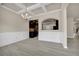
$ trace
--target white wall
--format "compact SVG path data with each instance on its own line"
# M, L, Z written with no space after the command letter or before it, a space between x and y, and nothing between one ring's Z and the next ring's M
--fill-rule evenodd
M60 23L59 27L59 31L63 31L62 28L63 24L62 26L63 22L62 24L63 19L62 21L61 17L61 9L54 11L53 12L40 15L33 17L33 19L38 19L39 23L39 31L41 31L42 27L41 23L42 25L42 21L43 21L48 18L54 18L59 20L59 25Z
M19 32L23 31L27 31L28 30L27 27L28 25L27 24L28 22L23 19L22 18L21 16L14 13L4 8L0 7L0 32L16 32L21 31Z
M41 15L39 15L35 17L32 18L34 19L38 19L39 23L39 36L38 40L48 41L51 42L62 43L64 37L63 36L63 27L62 29L63 25L63 19L61 19L62 15L61 17L61 10L56 10L56 11L49 13ZM56 30L42 30L42 21L43 21L48 18L54 18L59 20L59 30L54 31Z
M67 37L70 38L74 38L74 29L73 31L74 23L74 19L75 21L78 17L79 19L79 3L70 3L67 9Z
M16 42L29 38L29 37L28 33L29 35L28 27L29 29L28 24L29 24L28 21L25 20L21 18L22 17L10 11L8 11L8 10L1 7L0 8L0 47L3 46Z
M74 19L72 18L68 18L67 21L67 37L70 38L74 38L74 32L73 28L74 24Z

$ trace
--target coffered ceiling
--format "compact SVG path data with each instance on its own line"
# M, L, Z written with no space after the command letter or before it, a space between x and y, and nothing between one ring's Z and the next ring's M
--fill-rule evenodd
M54 10L62 8L61 7L61 3L1 3L1 6L17 14L19 14L19 15L23 13L27 13L32 16L38 15L42 13L46 13Z

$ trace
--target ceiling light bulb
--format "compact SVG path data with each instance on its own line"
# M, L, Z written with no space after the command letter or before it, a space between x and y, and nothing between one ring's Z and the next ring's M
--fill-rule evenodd
M28 18L32 18L32 16L28 16Z
M25 15L28 16L27 12Z
M22 14L21 15L24 19L24 15Z
M26 16L22 14L21 15L23 19L26 19Z

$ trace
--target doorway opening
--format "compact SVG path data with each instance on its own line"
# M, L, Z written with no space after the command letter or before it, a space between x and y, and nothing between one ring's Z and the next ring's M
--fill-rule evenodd
M38 19L36 20L30 20L29 23L29 38L38 38Z

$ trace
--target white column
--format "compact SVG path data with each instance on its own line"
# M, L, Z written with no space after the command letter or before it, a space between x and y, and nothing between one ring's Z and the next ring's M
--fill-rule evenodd
M62 43L64 48L67 48L67 8L69 4L65 3L62 3L62 14L63 26L64 38Z
M67 13L66 9L63 9L63 18L64 24L63 22L64 27L63 25L64 29L63 28L64 31L64 37L63 44L64 48L67 48Z

